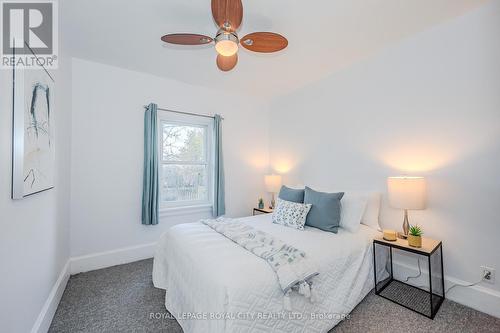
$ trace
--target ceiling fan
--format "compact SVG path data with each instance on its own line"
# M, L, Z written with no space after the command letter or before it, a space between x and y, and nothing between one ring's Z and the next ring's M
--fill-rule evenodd
M230 71L236 66L238 59L238 45L240 44L246 49L254 52L269 53L279 51L287 47L288 43L287 39L279 34L271 32L256 32L248 34L240 39L236 31L240 27L243 16L243 8L241 0L211 0L211 4L212 14L215 22L219 28L214 38L208 36L197 34L182 33L168 34L161 37L161 40L167 43L185 45L203 45L215 42L215 48L218 54L216 63L219 69L223 71Z

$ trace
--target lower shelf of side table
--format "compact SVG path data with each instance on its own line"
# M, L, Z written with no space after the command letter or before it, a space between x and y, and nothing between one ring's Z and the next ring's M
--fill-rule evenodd
M432 295L432 301L431 303L430 293L427 291L400 281L388 278L387 280L380 283L384 285L377 293L378 295L404 307L419 313L429 318L433 319L444 299L442 296L435 294Z

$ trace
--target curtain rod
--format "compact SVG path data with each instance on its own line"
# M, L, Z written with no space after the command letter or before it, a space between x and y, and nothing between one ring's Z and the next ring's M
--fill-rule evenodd
M193 113L180 111L173 110L161 108L158 107L157 110L182 114L196 116L204 117L209 118L214 118L214 116L213 116L202 114ZM149 107L146 105L142 106L146 109ZM225 120L223 119L225 118L221 117L222 120Z

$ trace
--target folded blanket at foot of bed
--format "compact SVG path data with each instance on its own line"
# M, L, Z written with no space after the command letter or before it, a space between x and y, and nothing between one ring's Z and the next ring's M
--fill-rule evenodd
M254 228L245 224L234 221L228 218L220 218L213 220L201 220L201 222L255 255L265 260L271 267L275 273L282 289L284 293L284 306L285 310L291 310L290 300L289 297L292 290L309 299L313 302L312 278L319 274L314 265L307 260L306 254L302 251L260 230Z

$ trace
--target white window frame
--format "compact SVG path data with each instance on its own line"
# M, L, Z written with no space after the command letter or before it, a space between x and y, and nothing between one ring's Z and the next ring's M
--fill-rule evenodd
M162 192L160 187L160 215L174 215L186 213L199 213L211 211L213 206L214 190L214 156L215 152L214 143L214 139L213 118L181 114L170 112L159 112L158 113L158 138L159 160L159 180L161 185L163 182L163 165L182 164L190 164L190 163L180 163L177 161L167 161L163 160L163 123L183 125L195 127L201 127L205 129L205 139L206 159L205 163L199 163L201 165L207 165L207 169L208 196L207 200L178 201L176 202L165 202L161 197ZM194 165L198 165L198 163L191 163Z

